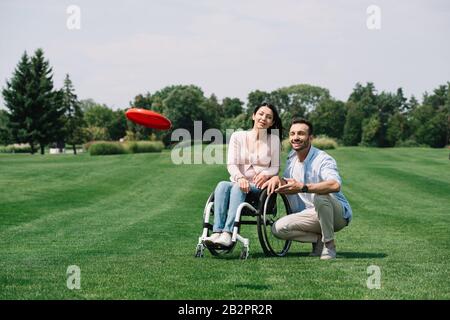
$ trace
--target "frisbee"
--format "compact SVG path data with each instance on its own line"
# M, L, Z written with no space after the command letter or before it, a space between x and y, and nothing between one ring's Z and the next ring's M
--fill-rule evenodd
M140 125L150 128L161 130L166 130L170 129L171 125L172 125L169 119L162 115L156 112L144 109L136 108L131 108L125 112L126 117L131 121Z

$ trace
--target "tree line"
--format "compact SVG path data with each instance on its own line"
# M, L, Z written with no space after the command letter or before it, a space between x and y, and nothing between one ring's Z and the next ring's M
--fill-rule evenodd
M43 155L46 146L53 144L58 146L71 145L76 153L76 145L95 140L160 140L169 145L172 129L184 128L193 133L195 121L202 121L202 129L219 128L225 133L226 129L248 129L251 124L251 115L255 107L264 102L269 102L278 108L283 124L283 134L285 138L292 117L305 117L313 123L316 135L324 135L336 139L343 145L352 146L358 145L380 147L409 146L420 146L443 147L449 144L450 102L450 82L439 86L430 93L425 92L420 103L414 96L407 98L400 87L396 92L378 92L373 83L356 84L347 101L341 101L332 97L328 89L306 84L293 85L268 92L257 90L248 93L247 104L235 97L226 97L221 101L213 94L207 97L199 86L191 85L174 85L165 87L153 93L138 94L130 102L130 106L152 110L163 114L171 120L173 127L168 131L159 131L145 128L128 121L124 114L127 108L114 110L91 99L78 100L71 78L67 74L62 89L54 89L52 69L41 48L31 57L24 53L2 91L7 110L0 110L0 144L29 143L33 154L39 147Z

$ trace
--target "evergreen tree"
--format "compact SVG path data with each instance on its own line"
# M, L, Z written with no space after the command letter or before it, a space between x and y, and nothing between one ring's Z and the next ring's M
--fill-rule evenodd
M36 146L39 136L39 129L36 122L36 119L38 115L34 109L35 105L32 98L30 96L30 90L32 75L32 68L30 59L25 51L12 76L11 80L6 82L6 87L2 91L4 98L6 107L9 109L9 126L11 130L11 134L15 142L22 143L28 143L31 149L31 153L34 154L36 150Z
M0 108L0 145L6 145L11 144L13 140L11 135L11 131L9 127L9 115L6 110L2 110Z
M29 97L31 101L31 107L34 114L33 119L38 132L37 139L40 145L41 150L41 154L44 154L44 149L47 144L61 140L63 136L64 128L64 110L62 106L63 97L62 92L53 90L52 69L49 65L49 61L44 59L44 53L42 49L37 49L31 60L31 79L29 91Z
M74 155L76 155L76 144L82 143L84 138L83 133L83 129L84 123L83 114L81 110L80 104L77 99L72 82L68 74L67 73L64 82L64 86L62 90L62 107L64 111L65 119L65 123L64 130L66 141L67 143L72 145Z

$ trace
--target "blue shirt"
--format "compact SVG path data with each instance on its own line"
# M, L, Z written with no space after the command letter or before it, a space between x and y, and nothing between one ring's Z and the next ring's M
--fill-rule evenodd
M306 184L313 183L317 183L328 180L336 180L342 187L342 180L339 174L335 159L325 152L312 146L311 147L307 156L303 163L304 165L304 178L301 182ZM343 205L343 217L349 222L352 220L352 210L349 203L341 191L329 194L335 198ZM293 149L288 155L286 167L282 177L289 178L293 178L293 171L297 156L295 151ZM293 212L299 212L307 208L298 193L292 195L287 195L289 200L290 205Z

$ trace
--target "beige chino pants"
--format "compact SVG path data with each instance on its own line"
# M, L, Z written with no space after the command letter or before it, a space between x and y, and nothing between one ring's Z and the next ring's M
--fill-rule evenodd
M309 242L313 243L318 241L320 236L323 242L334 240L334 233L344 228L347 224L347 220L343 218L343 207L339 201L329 195L320 195L316 194L314 197L314 208L306 209L298 213L294 213L286 216L277 221L272 227L272 231L275 236L281 239L289 240L293 240L301 242Z

